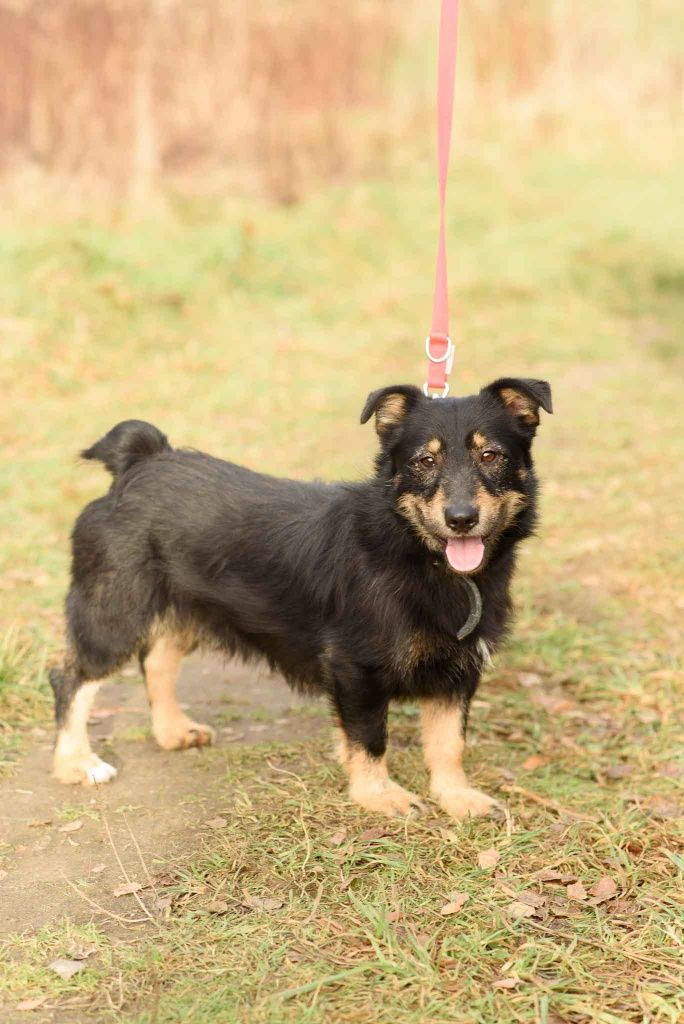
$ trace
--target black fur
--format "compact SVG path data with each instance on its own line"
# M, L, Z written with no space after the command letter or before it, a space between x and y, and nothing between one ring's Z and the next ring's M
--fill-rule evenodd
M535 425L502 397L512 389L534 411L539 405L551 412L550 390L544 382L504 379L467 398L431 401L414 387L385 388L369 396L361 421L376 413L381 445L374 477L362 483L305 483L269 477L195 451L173 450L158 429L139 420L120 423L83 455L103 462L114 476L110 492L85 507L73 530L72 582L67 601L68 654L64 668L53 672L57 720L61 722L80 683L106 676L145 648L151 631L160 620L196 636L199 642L245 658L262 656L296 688L326 695L349 740L377 757L385 751L388 702L433 697L460 701L465 713L481 676L484 643L492 651L505 633L510 615L509 585L514 568L516 546L535 526L537 485L530 452ZM508 495L516 506L515 516L491 521L484 564L472 573L482 595L483 615L474 633L462 642L455 636L470 612L467 587L444 558L446 540L457 535L444 524L424 529L406 516L406 501L439 512L441 500L493 508ZM481 434L497 449L491 465L475 446ZM424 446L437 439L443 447L433 466Z

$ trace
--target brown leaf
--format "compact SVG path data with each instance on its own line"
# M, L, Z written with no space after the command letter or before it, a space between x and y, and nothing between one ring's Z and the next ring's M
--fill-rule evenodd
M617 886L614 880L608 876L603 876L589 891L594 898L594 903L601 902L612 898L617 892Z
M226 901L220 900L215 900L206 904L204 908L207 912L214 914L222 914L228 911L229 905Z
M85 963L81 960L70 960L59 958L48 965L48 969L59 975L62 979L67 980L81 970L85 968Z
M214 829L220 829L225 827L229 824L226 818L220 817L216 817L204 822L208 827Z
M250 909L263 910L268 912L282 908L284 901L281 899L269 897L261 897L246 893L245 892L242 905Z
M35 998L26 999L17 1004L16 1009L20 1011L29 1011L40 1008L48 999L48 995L45 994Z
M131 882L114 890L112 894L115 897L119 897L133 894L147 887L142 884L135 882Z
M577 876L573 874L559 871L555 869L543 869L535 873L534 877L543 882L551 883L556 882L563 884L568 884L577 880Z
M450 901L440 908L440 914L443 916L450 916L459 912L470 897L468 893L462 892L453 892Z
M335 847L339 846L345 841L346 837L346 829L341 829L329 837L328 842L329 845Z
M361 833L358 837L360 841L371 841L379 839L388 835L386 828L382 826L375 826L367 829Z
M587 893L581 881L575 883L567 886L566 892L568 899L580 902L586 900L587 896Z
M532 771L545 766L549 763L549 759L541 755L530 755L522 764L522 768L527 771Z
M508 978L497 979L492 983L494 988L501 989L512 989L520 983L521 979L516 976L512 976Z
M52 819L43 819L39 820L35 820L28 823L28 828L38 828L48 826L52 824Z
M508 914L516 918L531 917L535 915L535 908L517 900L509 904L506 909Z
M540 895L531 890L527 890L518 894L517 900L531 907L536 908L543 906L546 902L546 897Z
M81 829L84 824L82 820L78 819L65 824L59 827L58 831L62 833L72 833L77 831Z
M500 862L500 853L494 847L478 852L477 858L478 864L481 869L487 869L495 867Z

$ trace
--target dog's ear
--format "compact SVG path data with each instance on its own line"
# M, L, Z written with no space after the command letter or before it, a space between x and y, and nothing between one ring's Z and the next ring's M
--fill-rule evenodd
M374 413L376 417L376 430L381 439L385 439L397 427L402 423L409 411L425 398L419 388L411 385L397 385L387 387L371 392L368 397L360 417L361 424L365 424Z
M516 419L521 427L534 433L539 423L539 407L543 408L549 414L553 413L551 390L548 382L541 380L518 378L501 378L484 388L481 393L491 395L501 402Z

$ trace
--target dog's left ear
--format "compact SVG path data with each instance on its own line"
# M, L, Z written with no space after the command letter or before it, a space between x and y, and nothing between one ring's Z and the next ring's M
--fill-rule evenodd
M551 391L548 381L519 378L501 378L484 388L481 393L491 395L501 402L517 420L521 426L534 432L539 423L539 407L551 415L553 411Z
M376 430L381 439L386 439L391 432L402 423L409 411L425 398L419 388L411 385L397 385L387 387L371 392L368 397L360 417L361 424L365 424L375 412L376 419Z

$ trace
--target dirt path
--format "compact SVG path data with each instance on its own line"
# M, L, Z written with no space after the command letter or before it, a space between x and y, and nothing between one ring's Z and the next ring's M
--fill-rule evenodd
M101 688L91 729L94 748L120 769L115 782L94 790L59 785L49 776L52 734L41 729L15 775L0 784L0 935L32 930L65 916L77 921L91 919L98 912L69 886L77 883L90 900L115 913L123 910L112 892L126 883L116 859L115 848L132 880L145 881L131 831L151 872L180 853L185 858L195 850L206 822L231 806L228 779L232 744L297 739L325 726L325 717L303 712L312 706L293 695L281 679L254 668L212 659L190 658L184 667L178 686L180 702L191 706L193 716L215 726L219 737L214 749L172 753L161 751L149 736L149 720L144 691L138 672L132 669ZM111 830L113 844L103 824L105 819Z

